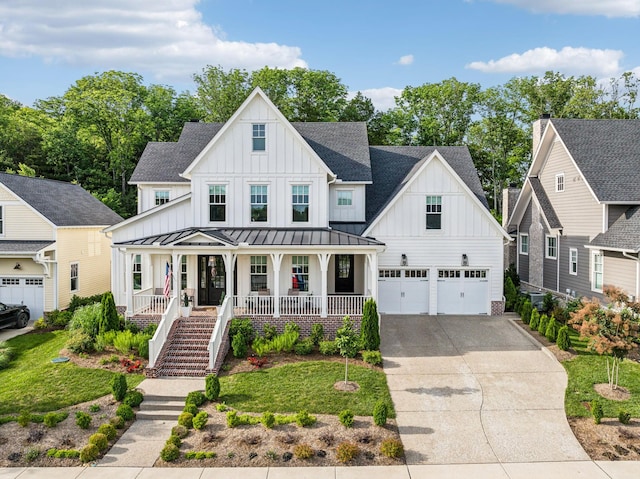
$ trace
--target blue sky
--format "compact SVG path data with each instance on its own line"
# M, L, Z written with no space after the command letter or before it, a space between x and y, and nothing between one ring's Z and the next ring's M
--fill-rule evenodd
M298 66L333 71L352 92L362 90L382 110L393 104L393 98L404 86L438 82L448 78L480 83L484 87L500 84L515 76L542 75L548 69L571 75L589 74L604 80L632 70L640 77L640 0L325 0L319 1L293 0L0 0L0 93L30 106L34 100L62 94L83 76L112 69L139 72L147 82L171 85L178 91L193 90L192 75L209 64L253 70L266 66L288 68Z

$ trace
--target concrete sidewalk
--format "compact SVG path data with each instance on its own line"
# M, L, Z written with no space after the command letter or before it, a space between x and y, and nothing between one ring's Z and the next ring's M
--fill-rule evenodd
M419 465L376 467L366 467L280 468L276 467L262 468L151 468L129 467L25 468L0 468L0 479L109 479L113 478L124 479L310 479L419 479L423 478L436 479L571 479L575 478L588 479L635 479L639 477L640 465L636 462L604 462L579 461L571 462L441 465Z

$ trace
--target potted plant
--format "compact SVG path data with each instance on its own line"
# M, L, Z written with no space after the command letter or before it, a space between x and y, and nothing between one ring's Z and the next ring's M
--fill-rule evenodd
M189 317L191 312L190 300L188 295L185 291L185 293L183 293L181 309L181 313L182 317Z

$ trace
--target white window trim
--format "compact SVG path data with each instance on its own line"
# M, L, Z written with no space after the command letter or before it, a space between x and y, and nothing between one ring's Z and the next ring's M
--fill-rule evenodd
M289 187L290 193L290 198L289 196L290 204L290 211L291 215L290 222L293 225L307 224L311 222L311 183L290 183ZM306 204L307 206L307 221L294 221L293 216L293 207L296 205L304 205L305 203L293 203L293 188L297 186L307 186L307 191L308 201Z
M444 232L443 215L443 207L444 203L442 194L426 194L425 197L424 222L424 227L425 231L429 234L436 232ZM429 214L434 215L439 215L440 219L440 228L428 228L427 223L427 218ZM434 204L430 204L426 203L426 198L439 198L439 203ZM440 211L435 211L427 212L428 206L440 206Z
M545 235L545 257L546 259L550 259L557 260L558 252L558 241L556 236L550 235ZM555 241L554 250L555 248L555 253L553 256L549 254L549 240L552 239Z
M250 183L248 189L249 202L248 203L249 208L248 215L248 219L250 226L255 224L260 225L269 225L272 212L271 204L271 185L267 182L268 183L262 182L259 183ZM251 186L267 186L267 217L266 221L262 222L255 222L251 220L251 211L252 207L251 194Z
M76 292L80 290L79 285L79 262L75 261L77 262L71 262L69 265L69 270L70 274L69 281L70 292ZM76 288L72 289L71 285L71 281L73 277L71 276L72 270L73 265L76 265L76 277L75 275L76 281Z
M0 237L4 237L5 235L6 224L5 217L5 212L4 205L0 205Z
M207 206L206 217L208 224L223 225L227 225L229 222L229 183L217 182L215 183L206 183L206 190ZM223 186L225 189L225 221L211 221L210 208L211 205L210 200L210 186Z
M602 287L604 284L604 256L601 251L597 250L592 250L591 255L590 276L591 291L603 293L603 288L597 288L595 285L595 256L598 255L601 257L601 261L602 269L601 273L602 277Z
M569 251L569 274L572 275L577 276L578 266L578 250L575 248L570 248ZM574 273L572 266L575 262L575 264L576 268ZM575 261L573 261L573 253L575 253Z
M164 189L154 189L153 192L153 205L155 206L159 206L162 204L158 204L158 193L166 193L167 195L167 200L164 204L171 201L171 191L163 188Z
M340 188L342 189L336 189L336 207L343 209L354 208L354 203L353 199L354 195L354 190L352 189L344 189ZM351 204L340 204L339 201L340 200L339 195L340 192L345 193L350 193L350 198Z
M529 252L529 234L527 233L520 233L519 236L519 241L518 250L519 254L528 256ZM523 243L522 240L523 236L527 238L527 250L528 251L524 252L522 247Z
M555 191L558 192L564 192L566 188L565 177L564 173L560 173L555 175ZM559 188L560 184L560 179L562 184L562 189Z
M267 135L267 124L260 122L251 123L251 140L252 146L251 150L253 154L265 154L268 148ZM260 150L254 149L254 138L264 138L264 149ZM254 136L254 126L257 126L261 124L264 128L264 137L260 137Z

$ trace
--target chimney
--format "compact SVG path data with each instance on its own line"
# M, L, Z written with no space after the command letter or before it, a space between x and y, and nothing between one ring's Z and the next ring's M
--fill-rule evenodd
M534 122L532 126L532 135L533 139L532 148L532 155L535 154L545 129L551 117L550 113L545 113L540 115L539 119Z
M503 195L502 202L502 227L507 228L507 223L510 217L521 190L513 184L509 184L511 185L507 188L503 189L502 194Z

